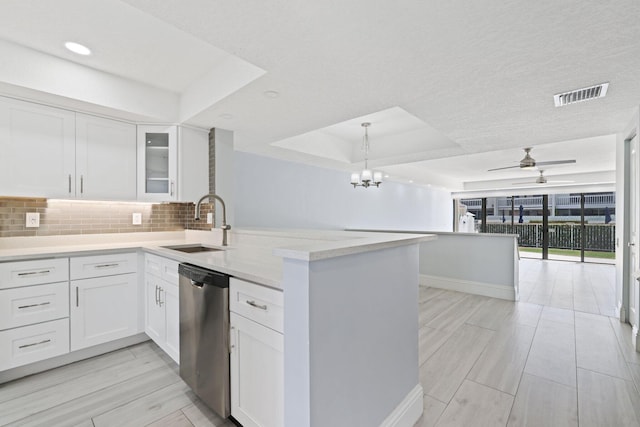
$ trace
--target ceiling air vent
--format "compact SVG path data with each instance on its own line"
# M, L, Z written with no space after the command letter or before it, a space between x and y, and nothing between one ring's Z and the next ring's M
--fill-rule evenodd
M593 99L605 97L609 84L608 82L592 86L554 95L554 103L556 107L560 107Z

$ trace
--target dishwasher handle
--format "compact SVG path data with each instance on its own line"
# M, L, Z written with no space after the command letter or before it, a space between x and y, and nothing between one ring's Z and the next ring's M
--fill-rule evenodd
M203 282L199 282L195 280L191 279L190 280L191 285L195 287L201 288L205 285L204 284Z
M220 288L229 288L229 276L225 275L221 273L190 264L183 263L178 265L178 271L181 281L184 281L185 285L191 285L195 287L202 288L206 286L212 286Z

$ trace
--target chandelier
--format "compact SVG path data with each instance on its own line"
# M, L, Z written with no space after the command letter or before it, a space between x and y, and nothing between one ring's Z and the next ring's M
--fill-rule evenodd
M360 186L367 188L370 186L374 186L378 187L382 182L382 172L378 171L373 171L368 168L368 156L370 147L368 137L368 127L372 124L368 122L365 122L360 125L365 129L362 148L365 153L364 159L365 161L364 169L360 172L355 172L351 174L351 184L355 187Z

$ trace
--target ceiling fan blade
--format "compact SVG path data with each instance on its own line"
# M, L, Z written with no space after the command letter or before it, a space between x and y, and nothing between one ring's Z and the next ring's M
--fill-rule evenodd
M509 169L516 168L520 168L520 166L519 165L513 166L497 168L490 169L487 171L493 171Z
M573 183L576 181L568 180L548 180L547 183Z
M571 164L576 163L576 160L558 160L554 161L547 161L537 162L536 165L537 166L553 165L562 164Z

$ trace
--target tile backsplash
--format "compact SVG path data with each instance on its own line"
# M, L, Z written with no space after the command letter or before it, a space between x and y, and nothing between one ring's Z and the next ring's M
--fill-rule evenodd
M202 204L201 214L203 221L194 221L194 203L159 203L65 200L36 198L0 197L0 237L33 236L112 233L174 231L186 229L206 230L212 228L212 224L206 224L206 213L212 212L212 204ZM40 226L36 228L26 228L26 214L30 212L40 213ZM132 225L132 213L142 213L142 225Z

